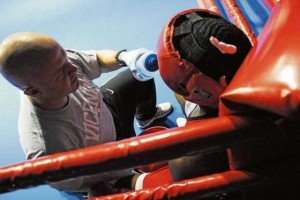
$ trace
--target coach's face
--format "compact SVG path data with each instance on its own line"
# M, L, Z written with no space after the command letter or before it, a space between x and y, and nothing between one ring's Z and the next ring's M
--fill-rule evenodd
M35 85L38 91L40 96L47 99L52 100L63 98L78 89L79 85L77 74L76 75L77 68L68 58L64 49L58 44L53 50L47 57L47 60L45 60L43 65L37 73L35 77L31 77L34 79Z

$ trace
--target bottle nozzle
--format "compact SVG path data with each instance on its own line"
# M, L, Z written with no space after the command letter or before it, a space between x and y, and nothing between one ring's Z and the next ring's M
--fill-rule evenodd
M150 54L145 60L145 65L144 65L147 70L153 72L157 71L158 69L157 55L153 54Z
M157 55L152 51L148 51L144 53L137 59L135 65L130 65L130 68L135 78L140 81L146 81L154 77L155 73L156 75L158 71L158 66Z

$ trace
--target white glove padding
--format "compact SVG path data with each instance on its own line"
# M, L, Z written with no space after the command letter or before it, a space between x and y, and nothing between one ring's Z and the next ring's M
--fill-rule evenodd
M138 49L130 51L125 51L121 53L120 54L118 58L125 63L126 63L127 66L132 67L130 66L135 66L137 61L142 55L148 51L146 48L141 48L139 49Z
M145 60L146 60L148 56L150 56L154 54L154 52L146 49L147 48L139 48L141 49L131 50L133 51L124 52L120 53L119 57L118 57L120 61L122 61L129 67L132 72L134 77L138 80L141 81L146 81L152 78L157 73L154 71L149 71L149 70L145 68Z

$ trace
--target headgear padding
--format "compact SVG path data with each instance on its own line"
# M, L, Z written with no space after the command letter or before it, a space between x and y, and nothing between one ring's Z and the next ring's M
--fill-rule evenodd
M218 79L225 74L227 82L229 82L250 49L251 45L247 37L235 26L231 24L217 14L210 11L198 9L190 9L177 14L171 19L162 32L158 44L158 60L160 72L163 79L170 88L175 92L183 96L188 100L203 106L210 106L215 107L218 103L220 94L224 91L225 87L218 83ZM213 36L224 42L237 46L237 53L233 55L223 54L215 47L211 44L209 38Z

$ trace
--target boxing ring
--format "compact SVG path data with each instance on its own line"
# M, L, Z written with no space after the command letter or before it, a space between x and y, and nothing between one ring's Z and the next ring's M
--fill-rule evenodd
M300 41L300 28L295 25L299 17L300 1L292 0L264 0L271 13L270 17L260 33L257 37L236 3L231 0L198 0L199 7L222 13L225 9L232 22L244 31L252 43L253 47L235 77L221 97L219 117L197 121L184 127L176 127L150 134L124 140L51 155L15 164L0 168L0 193L12 192L19 189L45 184L50 181L58 181L84 175L134 168L156 162L174 159L189 153L197 153L202 154L238 146L246 142L266 137L258 131L250 131L258 128L269 129L268 119L257 117L263 112L284 120L291 120L297 130L300 113L300 53L299 49ZM263 190L271 188L277 189L283 185L291 185L292 191L297 191L298 187L293 187L299 179L299 166L297 162L298 149L292 154L263 166L259 171L254 171L232 167L230 171L204 176L154 188L146 189L107 196L97 197L89 199L198 199L234 199L238 198L245 199L251 199L251 195L256 192L264 195ZM299 141L299 136L293 135L290 140ZM256 74L254 78L248 74Z

